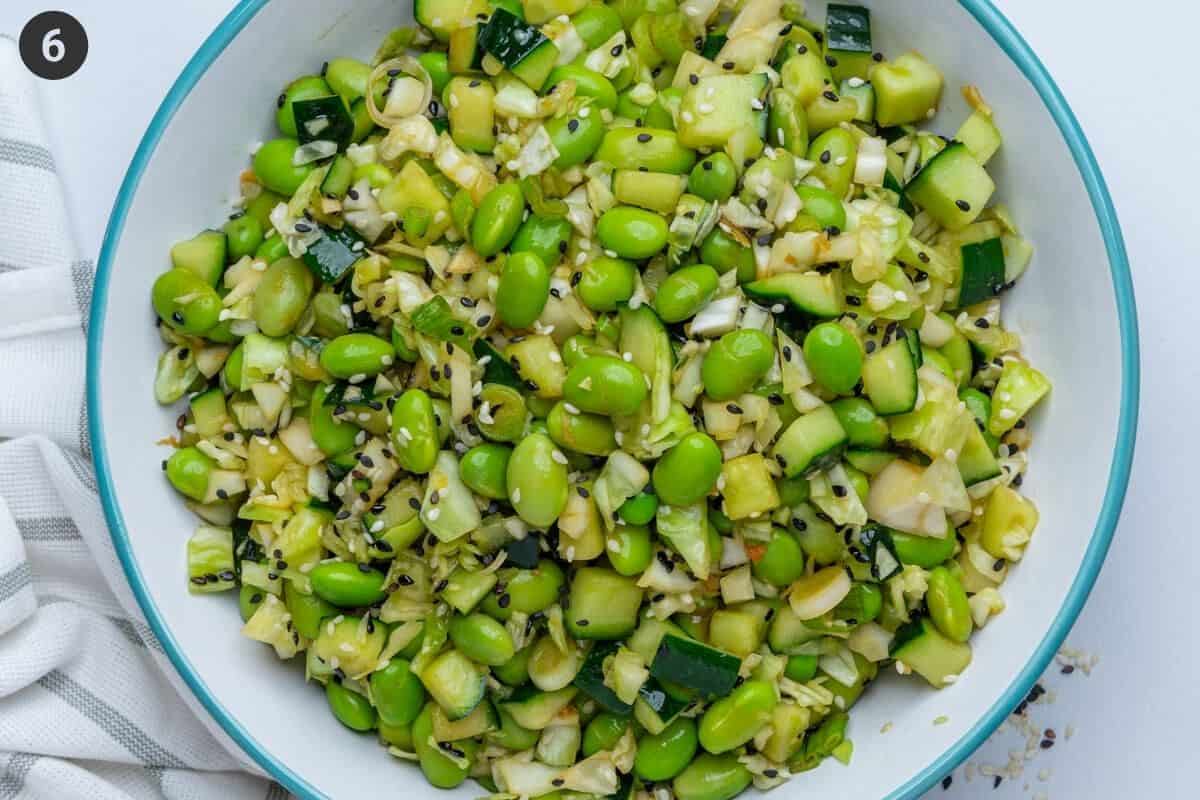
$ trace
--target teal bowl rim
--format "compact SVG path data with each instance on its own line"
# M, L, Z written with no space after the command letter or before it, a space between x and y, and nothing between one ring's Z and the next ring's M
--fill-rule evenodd
M1098 575L1111 542L1127 488L1136 437L1140 368L1136 310L1129 264L1117 215L1099 166L1072 110L1037 55L990 0L958 0L1008 55L1034 87L1062 133L1089 194L1105 242L1116 299L1121 344L1122 384L1118 432L1105 495L1094 531L1078 573L1056 618L1022 671L982 718L941 756L888 796L888 800L907 800L927 790L977 749L1027 694L1059 648L1081 610ZM268 0L241 0L189 61L159 107L137 149L119 191L107 228L97 270L88 336L87 383L89 433L102 504L116 550L135 597L173 665L201 704L240 747L292 793L307 800L320 800L322 794L256 742L215 697L186 658L162 618L142 579L114 493L103 432L99 374L108 286L116 250L131 203L145 169L173 115L213 62Z

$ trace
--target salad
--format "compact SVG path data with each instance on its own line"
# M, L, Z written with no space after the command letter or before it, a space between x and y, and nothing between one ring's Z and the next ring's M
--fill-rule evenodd
M340 723L375 735L393 757L415 761L431 784L449 789L471 778L499 797L731 799L750 785L766 790L853 750L849 712L882 668L942 690L963 676L972 659L971 636L1005 607L998 589L1031 540L1039 513L1019 492L1031 438L1026 416L1050 388L1001 321L1001 301L1033 256L986 171L1002 137L979 90L962 90L973 111L949 139L937 133L944 75L917 52L877 53L867 8L832 4L821 22L782 0L611 0L414 0L415 27L393 31L370 64L341 57L286 85L274 110L281 137L259 145L241 180L241 203L223 226L176 244L151 293L164 343L153 388L161 404L183 403L164 476L201 520L187 544L188 589L197 594L235 592L245 635L304 665Z

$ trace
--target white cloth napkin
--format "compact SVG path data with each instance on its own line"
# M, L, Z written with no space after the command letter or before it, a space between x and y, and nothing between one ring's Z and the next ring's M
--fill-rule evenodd
M165 797L174 800L282 800L288 794L276 784L245 771L254 769L239 749L220 732L183 686L137 607L117 561L99 503L87 439L84 385L87 314L91 297L93 264L77 257L65 211L62 190L39 118L32 78L21 63L16 42L0 36L0 800L121 800Z

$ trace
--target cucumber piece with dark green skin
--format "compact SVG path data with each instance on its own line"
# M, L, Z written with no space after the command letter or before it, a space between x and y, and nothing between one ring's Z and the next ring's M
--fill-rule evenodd
M830 64L835 80L843 80L850 77L866 78L871 65L873 52L870 13L869 9L861 6L844 4L829 4L827 11L825 33L826 54L834 61Z
M1001 473L1001 468L988 443L982 430L978 427L973 427L966 440L960 452L956 463L965 484L968 487L995 477Z
M962 264L962 274L958 305L962 307L973 305L999 294L1005 284L1005 260L1001 238L992 238L981 242L965 244L961 246Z
M170 254L173 267L188 270L212 286L216 285L220 279L226 264L228 241L224 231L207 230L201 232L191 239L179 242L172 246Z
M952 231L959 231L976 220L985 208L995 190L995 183L963 143L953 142L930 160L926 166L907 184L906 191L909 198L926 211L940 224Z
M715 59L728 40L725 33L714 31L705 38L699 54L709 60Z
M919 366L919 342L915 352L907 340L917 338L916 332L898 328L896 339L868 356L864 363L862 377L865 393L880 416L886 416L907 413L915 408L918 391L917 370Z
M632 707L621 700L604 682L603 664L605 659L617 652L619 645L615 642L602 642L595 645L589 652L579 672L572 683L606 710L618 714L625 715L631 713Z
M639 696L634 708L635 717L641 725L655 736L673 722L683 710L687 708L691 700L676 696L657 680L651 678L639 689Z
M555 66L559 52L557 47L537 28L525 22L506 10L497 8L479 34L479 43L483 48L534 90L539 90Z
M884 188L894 192L899 196L899 208L910 216L914 215L915 209L911 201L908 197L902 184L890 170L885 175L883 183Z
M210 437L220 435L223 431L223 427L229 420L224 392L218 387L214 387L190 397L189 404L197 434L202 437Z
M569 633L578 639L620 640L634 631L637 623L637 614L643 595L634 578L627 578L607 569L592 567L578 569L571 583L569 605L565 615L566 626Z
M790 478L835 465L849 439L834 410L828 406L822 406L797 418L785 431L774 447L772 454L784 471L784 475Z
M897 630L891 646L891 656L909 667L936 688L943 688L964 671L971 661L972 651L968 644L956 642L942 635L927 618L921 618L905 625Z
M347 225L341 229L323 228L324 235L308 247L303 257L304 262L315 275L327 284L334 284L359 260L363 257L365 246L362 239ZM310 226L317 224L309 222Z
M456 650L448 650L432 661L419 676L426 689L446 713L447 718L453 721L467 717L484 698L486 690L486 678L476 665Z
M845 300L839 279L835 273L822 274L814 271L803 273L794 272L775 275L747 284L744 288L747 295L754 299L769 303L781 301L789 303L798 310L819 318L835 318L843 313Z
M667 633L662 639L650 667L651 675L660 680L666 680L712 696L723 697L731 691L736 683L741 662L737 657L701 643Z
M505 357L484 338L479 338L472 347L476 359L488 358L482 379L484 385L493 383L509 387L520 392L526 390L523 380Z
M331 163L329 169L320 187L321 194L327 197L336 198L343 197L352 185L355 166L345 154L338 154Z
M345 148L351 141L355 128L355 123L344 101L337 95L294 101L292 105L300 144L319 140L336 142L340 149Z
M506 564L526 569L536 568L539 560L539 538L533 535L527 535L524 539L511 541L505 545L506 559Z
M479 34L481 27L478 22L451 32L448 50L448 70L454 74L460 74L479 69L482 63L483 51L479 44Z
M529 730L541 730L548 726L560 712L570 704L580 690L573 686L549 692L541 692L528 683L516 689L506 702L500 703L500 708L511 717L518 725Z

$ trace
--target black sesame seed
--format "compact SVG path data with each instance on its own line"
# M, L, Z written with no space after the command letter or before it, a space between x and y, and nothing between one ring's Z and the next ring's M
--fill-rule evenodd
M830 67L837 67L838 63L837 59L830 55L825 55L825 63Z
M993 570L998 572L1004 568L1005 564L1005 559L997 559L993 565Z
M875 52L872 56L872 59L877 63L881 63L884 59L884 55L880 52Z
M827 100L831 102L838 102L839 98L837 94L832 91L826 90L828 91L823 92L823 97Z
M397 582L402 586L409 586L413 585L415 581L410 575L403 574L398 577Z
M832 159L832 154L827 149L820 154L819 159L822 164L829 164Z
M800 55L805 55L808 51L807 46L803 44L799 44L796 48L796 53Z
M771 405L780 406L784 404L784 399L781 395L777 394L772 394L767 397Z
M347 191L347 196L354 200L358 200L360 197L359 193L356 189L352 188Z
M552 780L552 785L559 787L565 785L565 780L561 778L556 778Z
M847 295L845 299L847 304L851 306L861 306L862 302L861 298L851 295Z
M623 45L617 44L612 48L610 52L613 57L618 57L621 53L623 49Z
M960 199L955 201L956 206L963 212L969 212L971 208L970 204L966 201Z
M570 132L573 133L578 129L579 125L579 120L574 118L567 122L567 127Z
M228 498L228 492L224 489L219 488L215 491L218 498L223 500Z
M947 775L942 781L941 785L942 785L943 790L948 790L952 784L954 778L950 775Z
M703 169L710 172L713 168L713 162L710 160L705 160L702 164Z
M590 492L586 487L582 486L578 486L577 489L579 496L586 499L590 496Z
M511 601L511 596L506 593L501 595L498 599L498 605L502 608L506 608L510 605Z
M735 403L730 402L726 407L728 411L732 414L739 415L744 413L744 410L740 406Z
M483 315L476 320L476 324L481 327L487 326L490 322L492 318L491 315Z
M690 84L694 86L699 83L699 77L694 73L690 73L688 79Z
M184 320L183 314L178 311L174 311L171 316L173 321L179 324L183 324Z
M993 789L997 789L1001 785L1002 781L1002 776L998 775L993 777Z
M735 65L733 61L725 61L722 65L723 69L728 71L734 69Z
M280 94L277 99L277 107L281 107L285 104L286 100L286 94Z
M647 133L642 133L637 135L637 141L641 143L646 143L650 142L652 138L651 134Z
M1053 747L1055 743L1053 740L1048 739L1044 739L1039 743L1042 750L1047 750Z
M409 499L409 506L415 510L419 510L421 506L420 502L417 498L413 497Z
M974 321L974 325L978 328L982 329L986 329L990 327L990 324L986 318L980 318Z
M590 621L586 619L576 619L576 625L580 627L585 627L589 625Z
M873 341L867 341L864 346L865 351L868 355L875 351L877 344Z

